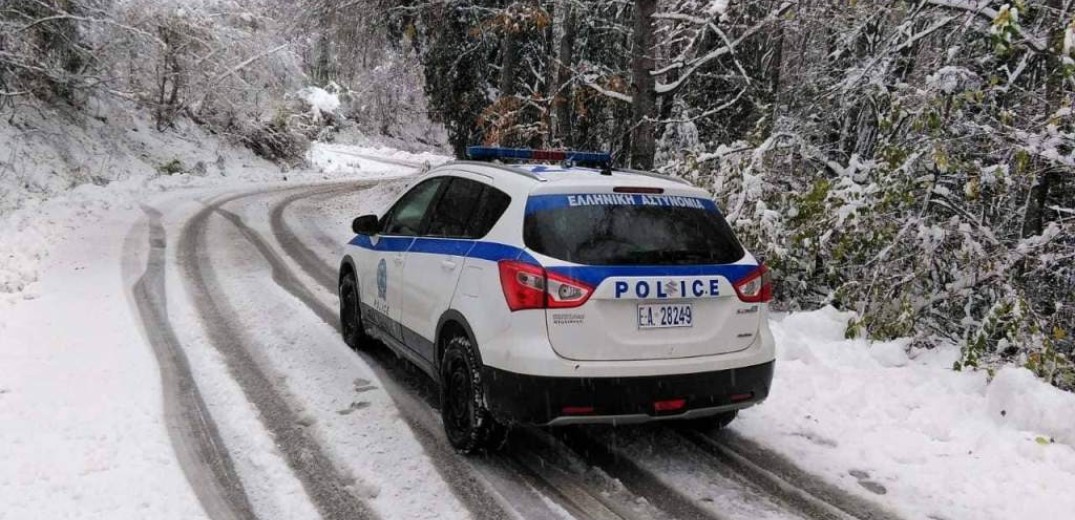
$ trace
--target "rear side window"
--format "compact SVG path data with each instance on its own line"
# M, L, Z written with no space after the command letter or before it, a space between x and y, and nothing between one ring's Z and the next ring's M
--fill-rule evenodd
M436 205L424 235L434 237L478 239L485 236L504 212L510 202L510 197L497 189L479 182L462 178L453 178Z
M440 199L431 217L428 228L425 233L426 236L441 237L464 237L468 223L477 206L483 190L483 184L463 178L452 178Z
M471 238L482 238L490 231L506 210L509 205L511 200L508 195L490 186L485 186L480 203L468 226L467 232L467 236Z
M528 201L524 229L524 241L530 249L555 258L575 263L594 265L693 265L734 263L746 254L729 226L712 201L700 198L617 194L580 194L576 195L551 195L531 197Z

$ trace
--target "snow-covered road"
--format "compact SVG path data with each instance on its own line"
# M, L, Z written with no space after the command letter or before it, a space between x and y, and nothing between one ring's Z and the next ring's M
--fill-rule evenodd
M453 453L440 432L435 392L421 375L383 350L354 357L336 337L334 264L342 237L346 237L346 218L331 218L387 198L401 184L359 184L263 190L211 199L183 224L175 246L182 282L192 296L198 322L182 329L206 329L207 337L193 343L208 343L221 353L233 376L263 421L318 512L325 517L355 517L372 513L382 517L441 517L714 518L791 518L816 515L818 509L752 483L735 479L720 461L697 447L678 458L695 461L707 480L684 493L673 484L677 469L656 469L636 463L611 440L598 440L596 431L570 430L554 435L538 431L518 432L508 452L483 458L465 459ZM662 437L690 446L691 439L665 427ZM718 489L722 500L701 500ZM282 383L274 386L272 374Z
M2 300L0 368L0 518L722 518L1063 518L1075 498L1059 496L1075 479L1075 454L1060 425L1045 444L1025 426L1052 424L1024 418L1014 425L987 419L990 408L1008 396L990 394L980 377L936 370L944 355L925 352L915 361L888 345L841 339L841 315L830 309L790 316L774 326L780 343L777 381L771 401L745 412L729 432L690 432L663 425L624 429L580 428L517 431L504 453L469 458L453 453L441 431L436 391L422 373L381 348L355 354L338 338L335 288L336 266L352 217L383 205L404 188L418 163L411 156L328 148L319 152L360 170L363 178L205 188L141 196L137 204L115 209L53 248L42 280L21 300ZM1071 398L1010 381L1009 387L1050 417L1071 407ZM1017 481L1022 495L999 502L999 488ZM999 464L1015 469L1008 475L970 474ZM856 422L854 416L884 407L887 415ZM959 453L970 443L990 460ZM930 394L958 391L958 396L926 402ZM871 396L876 402L854 401L851 391ZM909 460L915 449L937 455ZM950 490L926 488L948 479ZM930 421L919 419L917 409L929 410ZM835 377L831 396L821 391ZM966 440L973 427L982 438ZM840 437L841 427L857 438Z

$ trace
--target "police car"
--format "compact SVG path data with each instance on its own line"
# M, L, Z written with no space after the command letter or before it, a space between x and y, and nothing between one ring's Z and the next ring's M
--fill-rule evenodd
M738 241L707 192L684 181L651 173L610 169L607 154L470 147L470 161L450 163L428 171L382 215L363 215L353 221L354 238L348 245L339 272L340 317L345 341L355 349L374 337L422 369L439 384L444 427L450 443L461 452L500 446L508 425L624 424L660 420L702 420L720 427L729 423L738 411L767 398L773 371L774 341L767 322L771 287L769 272Z

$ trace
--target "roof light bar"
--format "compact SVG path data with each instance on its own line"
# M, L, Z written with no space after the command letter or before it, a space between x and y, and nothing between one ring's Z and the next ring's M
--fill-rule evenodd
M602 165L600 166L610 165L612 160L611 154L602 152L588 152L568 150L537 150L525 148L509 148L472 146L467 148L467 154L470 159L491 161L492 160L549 161L565 161L575 164Z

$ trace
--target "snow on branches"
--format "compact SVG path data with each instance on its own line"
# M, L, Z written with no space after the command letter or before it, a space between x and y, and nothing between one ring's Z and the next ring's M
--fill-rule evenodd
M921 8L865 6L836 11L827 6L798 6L793 19L783 20L779 52L784 58L773 72L780 79L773 110L730 139L707 140L708 126L700 124L698 141L689 146L664 142L665 170L708 184L745 241L775 269L779 304L795 309L831 304L856 312L846 333L877 338L915 337L919 344L955 343L963 350L957 369L991 369L1007 363L1025 366L1056 386L1075 390L1071 334L1075 328L1075 125L1070 72L1053 61L1063 50L1052 56L1041 35L1048 31L1058 43L1069 40L1071 9L1054 19L1059 3L1016 3L984 16L966 3L931 1ZM696 102L681 110L687 114L706 110ZM744 65L750 77L766 77L754 66ZM742 50L738 57L743 64L753 62Z

